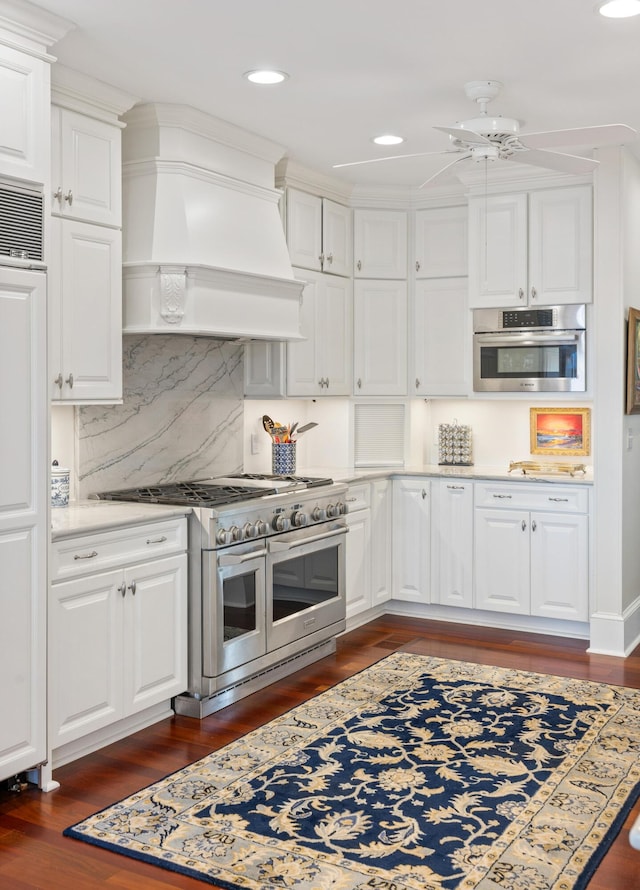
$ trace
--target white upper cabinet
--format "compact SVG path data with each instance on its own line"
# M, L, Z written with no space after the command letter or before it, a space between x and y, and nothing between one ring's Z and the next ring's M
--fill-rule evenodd
M306 279L307 283L303 291L301 311L301 333L305 340L287 343L287 395L292 396L351 395L352 345L352 283L347 279L294 269L297 277Z
M349 208L328 199L294 189L286 189L286 230L289 253L292 265L298 267L346 277L351 276L352 264L352 212Z
M355 281L354 286L354 357L354 394L364 396L381 396L406 395L407 386L407 284L403 281L377 280L373 281Z
M449 278L467 275L468 261L468 214L466 206L460 206L418 210L415 215L414 269L416 278Z
M592 302L592 191L589 185L536 190L528 194L501 195L472 197L469 201L469 305L473 308Z
M419 396L457 396L470 394L471 386L471 314L468 310L468 282L466 277L417 280L415 284L414 311L413 323L410 327L412 340L413 372L410 379L409 393Z
M52 200L51 205L52 213L89 222L119 227L121 223L121 130L119 126L55 105L51 109L52 137Z
M373 279L407 279L407 215L405 211L385 210L370 210L356 209L354 213L354 277Z
M43 184L47 182L49 162L48 136L50 115L49 104L50 64L44 60L3 44L0 48L0 95L2 99L2 117L0 147L0 175Z

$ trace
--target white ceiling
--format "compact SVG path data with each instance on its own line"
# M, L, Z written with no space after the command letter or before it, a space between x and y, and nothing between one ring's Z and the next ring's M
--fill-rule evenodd
M395 187L416 186L445 162L440 158L394 161L332 171L332 164L404 152L447 150L448 138L431 127L477 116L477 107L464 96L463 85L472 79L502 80L504 89L489 111L519 119L523 133L621 122L640 130L640 16L627 20L608 20L597 14L595 0L339 0L39 0L38 5L76 23L76 28L51 49L59 61L148 101L185 103L284 145L287 156L303 165L353 183ZM256 67L276 67L291 76L282 86L260 87L248 83L241 74ZM382 132L397 132L407 137L404 145L391 149L374 146L369 138Z

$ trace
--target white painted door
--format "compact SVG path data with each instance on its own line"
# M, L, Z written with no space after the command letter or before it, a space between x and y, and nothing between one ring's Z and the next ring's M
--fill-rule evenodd
M430 481L424 478L406 478L393 480L393 553L392 558L393 598L406 601L426 604L430 602Z
M370 548L371 544L371 516L369 508L348 514L347 519L348 534L346 540L346 615L348 619L371 608L372 604L371 573Z
M527 194L514 194L513 195L483 196L472 197L469 201L469 304L470 308L520 306L527 304L528 258L527 235Z
M468 213L466 205L462 206L416 210L415 219L414 271L417 279L428 278L448 278L466 276L468 268Z
M587 621L589 617L588 588L588 519L587 515L564 513L531 513L531 613L549 618Z
M49 517L48 416L46 382L46 278L44 274L3 268L0 272L0 378L5 382L0 399L0 410L3 433L0 437L0 571L0 692L3 704L3 715L0 721L0 781L35 766L46 760L46 666L47 554L49 535Z
M529 513L522 511L481 509L475 509L474 540L475 587L475 608L480 609L518 614L530 614L530 566Z
M374 279L405 279L407 275L407 215L405 211L385 210L367 210L355 209L354 214L354 277Z
M322 241L323 271L330 274L348 277L352 275L353 259L352 212L350 208L327 199L322 199Z
M592 302L592 285L592 190L589 185L532 191L529 198L529 304L552 305L556 304Z
M89 402L110 401L122 398L122 357L121 234L119 230L80 222L53 218L51 222L52 242L57 249L57 275L52 270L50 293L50 375L52 398L72 402L85 401Z
M50 102L49 96L50 72L49 62L5 45L0 45L0 95L2 99L2 116L0 146L0 176L42 184L48 181L49 160Z
M371 540L370 547L371 569L372 606L383 604L391 598L392 581L391 576L391 557L392 519L391 515L392 499L391 495L392 491L391 484L387 479L371 481Z
M286 392L286 344L282 342L276 342L260 340L254 340L245 344L244 351L244 397L263 398L275 398L284 396Z
M119 127L68 109L52 106L52 213L89 222L119 227L122 219L121 194L121 132Z
M471 313L468 308L468 280L464 278L444 278L415 281L414 315L411 330L413 342L413 372L410 376L409 393L421 396L450 396L469 395L472 386L471 373L472 339Z
M405 281L378 280L374 281L355 281L354 289L354 394L365 396L391 396L406 395L407 389L407 286Z
M322 272L322 198L294 189L288 189L286 193L286 235L290 259L293 266Z
M431 527L432 577L431 583L432 600L448 606L472 608L474 604L473 595L473 483L453 479L434 482L432 503L433 519Z
M124 680L124 702L125 714L134 713L185 691L187 684L187 655L186 648L187 632L187 555L183 554L135 566L125 570L126 595L124 599L124 645L127 658Z
M123 589L123 570L116 570L52 585L50 594L49 633L49 747L54 749L114 722L123 716Z

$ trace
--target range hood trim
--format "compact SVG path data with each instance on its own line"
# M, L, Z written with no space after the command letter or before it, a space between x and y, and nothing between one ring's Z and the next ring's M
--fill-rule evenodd
M124 313L123 334L169 333L237 340L299 341L304 339L299 330L299 310L305 281L245 272L200 264L144 262L138 263L128 262L123 264Z

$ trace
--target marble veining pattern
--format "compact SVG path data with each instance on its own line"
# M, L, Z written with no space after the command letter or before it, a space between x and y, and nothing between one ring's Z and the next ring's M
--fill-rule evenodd
M93 492L136 485L204 477L232 472L242 469L243 391L243 347L235 343L206 338L169 335L130 335L123 339L123 405L82 407L77 410L78 474L79 497L87 497Z

